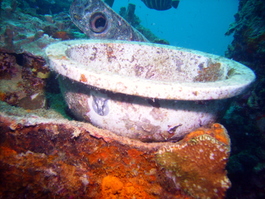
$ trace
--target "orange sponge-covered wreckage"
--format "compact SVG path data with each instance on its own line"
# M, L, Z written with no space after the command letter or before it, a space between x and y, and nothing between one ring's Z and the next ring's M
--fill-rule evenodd
M175 142L167 142L147 143L119 136L109 131L97 128L87 123L72 121L61 118L54 119L54 113L44 110L40 113L34 110L30 111L1 102L0 125L0 166L1 172L0 185L0 193L3 198L110 198L149 198L224 198L226 190L231 186L230 182L226 175L225 167L230 153L230 141L225 128L221 125L216 123L206 128L200 128L185 136L182 140Z

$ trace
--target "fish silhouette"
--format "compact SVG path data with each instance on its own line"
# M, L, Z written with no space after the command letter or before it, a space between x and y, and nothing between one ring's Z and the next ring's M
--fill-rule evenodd
M177 8L179 4L179 1L181 0L142 0L147 7L152 9L161 10L167 10L171 8L172 7Z
M70 13L71 19L76 26L83 32L92 39L111 39L120 40L137 41L148 42L148 40L139 32L131 26L120 16L116 13L106 4L100 0L75 0L72 4L70 8Z

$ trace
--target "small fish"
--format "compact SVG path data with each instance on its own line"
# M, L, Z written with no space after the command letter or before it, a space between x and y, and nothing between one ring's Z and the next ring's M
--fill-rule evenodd
M71 19L76 26L88 36L92 39L111 39L120 40L137 41L148 42L148 40L139 32L131 26L120 16L116 13L106 4L100 0L75 0L72 4L70 8L70 13Z
M181 0L142 0L147 7L152 9L159 10L167 10L171 8L172 7L177 8L179 4L179 1Z

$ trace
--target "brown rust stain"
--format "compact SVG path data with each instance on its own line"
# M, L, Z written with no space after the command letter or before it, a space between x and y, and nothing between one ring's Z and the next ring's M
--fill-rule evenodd
M85 75L83 74L81 74L80 79L81 82L87 82L87 79Z

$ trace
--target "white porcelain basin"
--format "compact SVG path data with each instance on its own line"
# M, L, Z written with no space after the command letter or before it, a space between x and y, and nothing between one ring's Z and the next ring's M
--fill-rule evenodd
M227 99L240 94L254 81L255 75L249 68L237 62L218 56L197 51L171 46L140 42L136 42L105 40L73 40L52 44L45 50L50 62L50 67L60 75L60 86L68 106L77 119L87 121L102 128L108 129L119 135L146 141L163 141L179 139L194 129L216 121L217 117L225 110Z

